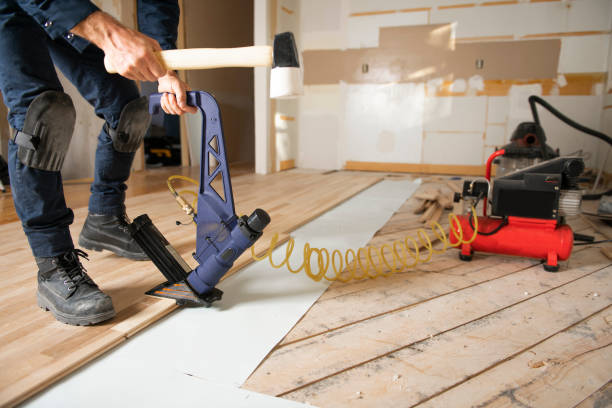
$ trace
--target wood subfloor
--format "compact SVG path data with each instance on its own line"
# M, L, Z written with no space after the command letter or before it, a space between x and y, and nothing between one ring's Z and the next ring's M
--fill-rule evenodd
M17 404L96 357L119 344L143 328L176 309L175 301L145 296L144 292L163 282L164 278L151 262L134 262L106 252L89 252L90 261L85 263L88 272L101 288L112 297L118 315L107 323L91 327L75 327L56 322L49 312L44 313L36 305L36 267L24 234L18 221L0 224L0 256L3 260L0 277L0 407ZM382 179L380 175L343 172L298 171L294 170L265 176L252 174L232 175L232 181L237 215L247 214L259 207L268 211L272 220L264 235L256 244L256 251L266 250L271 236L275 231L286 238L290 232ZM157 227L193 268L196 263L190 255L195 248L195 225L177 226L175 220L188 221L164 185L169 170L157 171L134 175L142 183L137 185L141 192L132 193L125 203L131 218L147 212ZM74 207L75 221L71 227L72 237L76 241L87 213L88 183L67 185L67 201ZM251 261L250 252L246 252L236 263L230 273ZM16 219L9 210L4 210L3 220ZM185 174L197 177L197 171L186 169Z
M612 406L612 307L612 261L602 253L602 247L611 248L611 244L576 246L569 261L563 262L559 273L545 273L539 261L494 255L476 254L472 262L460 262L457 250L450 250L413 270L374 280L332 284L292 330L268 356L246 382L243 388L321 407L588 407ZM420 201L412 197L370 241L369 245L381 246L414 234L418 216L413 213ZM597 239L612 238L612 228L590 218L578 216L568 220L574 231L594 235Z

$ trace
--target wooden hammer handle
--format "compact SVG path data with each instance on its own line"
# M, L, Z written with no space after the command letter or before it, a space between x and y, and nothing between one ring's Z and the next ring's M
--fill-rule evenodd
M167 50L155 53L166 69L179 70L206 69L228 67L244 67L271 66L273 61L272 46L248 46L250 47L228 48L200 48ZM106 56L104 62L106 70L110 73L117 73L117 71L111 64Z

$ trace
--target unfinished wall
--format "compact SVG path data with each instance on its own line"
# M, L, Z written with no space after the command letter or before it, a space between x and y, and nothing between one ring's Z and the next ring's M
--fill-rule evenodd
M295 158L299 167L328 169L351 168L380 168L415 171L480 172L487 157L496 147L506 143L517 124L531 119L526 98L531 94L541 95L560 110L584 125L597 129L611 126L610 104L609 58L612 3L608 0L495 1L419 0L309 0L299 2L301 47L305 69L305 94L300 100L296 120L299 131L297 137L289 141L299 148ZM595 167L604 162L608 150L601 141L572 130L545 112L541 117L550 144L565 154L582 151L588 166Z

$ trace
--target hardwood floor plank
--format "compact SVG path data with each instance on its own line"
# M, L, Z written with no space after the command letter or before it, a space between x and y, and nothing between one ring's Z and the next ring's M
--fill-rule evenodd
M90 275L106 293L112 297L117 316L109 322L93 327L77 327L65 325L54 320L50 313L44 313L36 305L36 266L19 221L7 222L8 214L0 228L0 250L4 263L0 273L0 363L0 405L13 404L21 401L141 330L148 325L176 309L175 302L145 296L144 292L166 280L151 262L134 262L107 252L89 251L90 260L84 264ZM380 175L342 172L327 174L295 170L265 176L246 174L232 179L237 215L248 214L258 207L269 211L272 221L263 237L256 243L256 251L261 252L267 249L272 232L278 232L282 241L287 239L292 230L381 180ZM195 248L196 229L193 224L188 226L176 226L175 220L187 220L165 187L165 179L169 174L163 172L149 177L145 174L133 178L152 182L153 186L136 185L126 202L128 214L133 217L147 212L157 227L192 267L197 265L191 254ZM71 227L72 238L76 242L87 213L87 207L74 208L75 221ZM66 189L80 194L73 201L85 205L88 194L88 184L75 184ZM239 258L230 274L252 261L250 251ZM191 171L184 172L192 176Z

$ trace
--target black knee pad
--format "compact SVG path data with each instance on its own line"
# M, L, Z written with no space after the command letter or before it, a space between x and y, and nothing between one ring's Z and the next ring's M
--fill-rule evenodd
M57 91L45 91L36 97L31 103L27 110L23 130L15 132L14 141L18 146L18 158L26 166L42 170L53 171L59 171L63 164L65 156L69 146L74 129L76 114L71 98L63 92Z
M126 104L121 113L117 129L112 129L106 122L105 127L107 132L111 137L113 141L113 146L116 151L126 153L134 152L138 149L151 122L151 116L148 111L148 98L143 96Z

